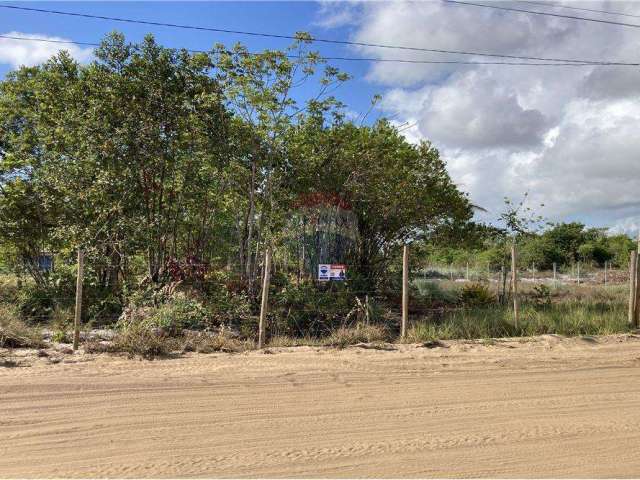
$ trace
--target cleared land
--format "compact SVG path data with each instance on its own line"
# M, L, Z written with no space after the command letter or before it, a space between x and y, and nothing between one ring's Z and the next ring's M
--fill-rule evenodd
M50 352L48 357L14 352L17 368L0 368L0 477L298 477L423 477L427 476L552 477L637 477L640 473L640 336L619 336L567 339L548 335L527 341L446 342L447 347L427 348L413 345L391 346L392 352L355 346L344 350L305 347L271 350L273 354L262 353L197 355L149 362L104 355L63 355Z

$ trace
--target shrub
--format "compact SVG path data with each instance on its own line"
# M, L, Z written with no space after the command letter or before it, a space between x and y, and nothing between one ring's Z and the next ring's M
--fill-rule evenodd
M351 328L340 328L332 332L323 342L325 345L334 346L340 348L344 348L349 345L360 343L369 343L386 341L388 338L388 334L382 327L375 325L367 325L359 324L355 327Z
M174 335L181 333L183 329L191 329L204 328L208 323L208 312L201 303L182 294L176 294L172 300L158 307L147 320L147 325L151 327L159 328L168 333Z
M127 353L129 357L139 356L148 359L167 355L177 348L175 341L163 335L158 331L143 325L131 325L130 327L117 333L111 345L105 350L111 352L122 352Z
M24 321L20 319L18 310L14 307L6 305L0 305L0 347L5 348L39 348L44 346L41 333L38 329L28 326Z
M456 304L459 300L457 290L445 290L437 282L421 279L416 279L413 283L417 291L417 297L424 303L431 306L446 305Z
M341 326L353 316L347 318L356 305L355 296L344 285L330 284L319 288L312 284L304 283L298 286L288 284L274 295L272 320L269 326L270 331L275 335L298 336L318 336L327 334Z
M171 299L156 307L133 306L125 309L117 324L117 328L124 330L139 326L149 329L156 329L171 336L181 334L184 329L192 329L203 328L209 325L209 311L199 302L181 293L175 293Z
M496 302L496 298L487 285L480 283L465 284L460 292L459 297L460 302L465 306L487 306Z
M233 353L248 350L254 347L253 343L248 341L242 341L229 335L223 328L216 334L212 334L208 332L187 332L183 339L184 343L182 348L183 352L193 351L204 354L218 352L224 352Z
M70 332L73 326L73 314L71 309L55 308L52 314L51 324L53 332L51 339L55 342L60 343L69 343L73 340Z
M539 284L533 288L533 297L536 302L541 305L551 305L551 290L547 285L543 284Z
M33 284L28 284L19 290L16 304L22 318L37 322L45 322L49 320L55 308L55 299L57 295L55 291L52 287L40 286Z

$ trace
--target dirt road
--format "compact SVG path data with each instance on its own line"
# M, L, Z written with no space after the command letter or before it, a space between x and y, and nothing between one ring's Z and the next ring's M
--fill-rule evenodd
M401 346L390 352L356 347L343 350L304 348L274 350L273 354L203 355L149 362L106 356L68 355L59 364L55 358L27 357L19 368L0 368L0 477L449 477L453 476L514 477L640 477L640 337L625 336L567 340L549 336L526 342L448 343L448 348Z

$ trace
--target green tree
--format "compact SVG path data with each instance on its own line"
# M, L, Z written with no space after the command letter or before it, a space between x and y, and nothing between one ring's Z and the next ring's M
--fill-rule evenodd
M244 45L237 44L230 50L223 45L217 45L212 52L212 60L215 66L215 77L223 87L225 105L236 115L238 128L241 133L236 146L236 183L241 200L238 204L238 256L242 274L248 280L254 279L259 259L260 244L271 242L285 220L290 189L284 181L290 161L286 141L287 134L295 125L299 117L310 114L322 117L332 111L336 116L341 105L331 93L348 79L348 75L329 65L317 52L307 50L310 36L300 31L295 41L284 50L268 50L258 53L250 53ZM299 90L312 90L306 101L299 101Z
M469 201L450 179L439 153L430 143L410 144L387 121L381 121L370 127L339 122L326 126L317 118L311 117L291 135L290 144L292 168L289 174L289 183L296 186L298 193L321 192L345 201L354 215L357 231L356 245L352 253L350 267L364 278L374 282L386 268L390 259L397 254L403 244L414 240L435 238L442 232L469 221L473 212Z
M124 256L145 252L149 277L157 281L167 259L172 256L194 256L201 258L214 250L211 232L214 227L222 228L233 219L226 214L225 171L229 151L225 140L229 128L230 118L223 105L219 84L211 75L210 56L163 48L150 35L140 44L127 44L121 34L111 34L96 51L94 62L81 66L63 52L42 66L22 69L10 74L1 86L0 95L3 189L15 193L10 200L5 194L2 209L28 201L26 194L38 199L38 209L24 211L30 229L40 217L47 230L43 235L50 241L71 248L80 245L92 248L89 253L95 255L94 264L104 264L99 280L107 285L117 281L118 273L124 273ZM23 244L6 235L2 239L22 248ZM30 234L25 226L21 234L23 238Z

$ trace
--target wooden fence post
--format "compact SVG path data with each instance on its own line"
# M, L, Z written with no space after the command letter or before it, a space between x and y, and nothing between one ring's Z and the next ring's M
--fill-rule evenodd
M500 283L499 288L501 291L500 300L503 305L507 303L506 286L506 271L504 263L501 265L500 278Z
M605 261L604 268L604 284L606 287L607 283L607 273L608 261Z
M408 317L409 291L409 282L408 280L409 276L408 272L409 268L408 261L408 246L404 244L403 251L403 264L402 287L402 309L401 338L405 339Z
M640 261L640 234L639 232L637 243L636 255L635 270L636 277L635 280L635 289L634 312L633 321L632 323L633 327L638 328L639 324L640 310L640 267L639 263Z
M636 299L637 270L637 253L635 250L630 253L629 274L629 284L630 288L629 293L629 305L628 320L631 325L634 325L635 321Z
M577 263L577 283L579 286L581 282L580 271L581 262L579 260Z
M511 247L512 273L513 302L514 314L514 324L517 330L518 325L519 313L518 292L517 287L518 283L517 272L517 256L515 240Z
M77 277L76 288L75 311L74 325L73 348L74 352L78 349L81 318L82 304L83 274L84 276L84 253L82 249L78 247L77 260Z
M268 299L270 278L271 258L271 248L270 246L265 250L265 255L262 290L261 307L259 321L258 349L263 349L265 338L265 324L268 307Z
M553 262L553 280L554 288L557 288L557 266L556 262Z

